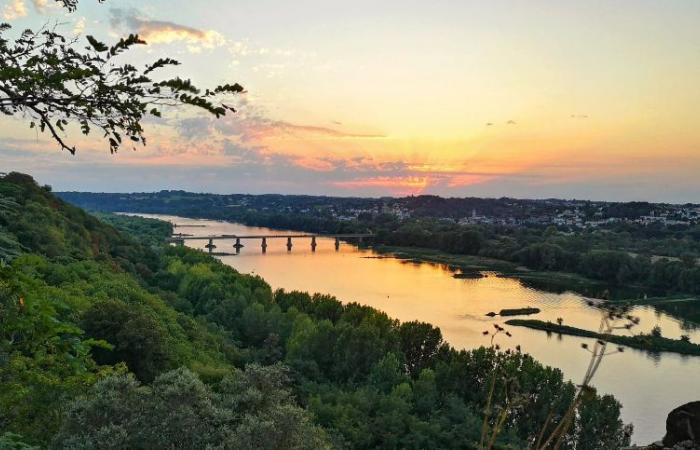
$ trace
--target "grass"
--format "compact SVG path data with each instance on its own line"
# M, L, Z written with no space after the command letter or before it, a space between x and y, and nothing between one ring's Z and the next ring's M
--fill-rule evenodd
M656 353L661 352L670 352L687 355L700 356L700 345L685 341L672 339L644 334L630 336L607 334L602 334L592 331L555 323L532 319L513 319L506 321L506 325L515 326L520 326L543 331L550 333L555 333L597 339L612 343L650 352Z

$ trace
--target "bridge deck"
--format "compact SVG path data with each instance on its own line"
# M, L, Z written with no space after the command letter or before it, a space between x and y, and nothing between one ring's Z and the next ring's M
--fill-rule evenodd
M170 241L193 240L201 240L246 239L276 239L319 238L343 239L356 238L369 238L375 236L372 234L282 234L266 235L260 234L262 235L220 235L198 236L174 236L169 239Z

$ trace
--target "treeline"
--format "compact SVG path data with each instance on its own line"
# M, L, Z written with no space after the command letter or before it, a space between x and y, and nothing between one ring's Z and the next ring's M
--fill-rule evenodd
M193 194L176 191L151 194L110 194L64 193L67 198L82 205L100 209L121 209L130 211L151 212L240 222L244 224L322 233L375 232L374 243L397 246L421 247L459 254L483 256L514 262L534 270L572 272L603 283L621 286L631 285L657 295L679 292L693 294L700 294L700 227L665 226L661 224L644 225L628 223L614 224L600 230L570 230L566 227L479 225L460 225L455 222L428 217L416 217L400 220L393 215L363 213L355 220L337 220L327 208L313 209L313 201L347 201L328 197L288 196L220 196L209 194ZM403 198L417 210L439 211L461 199L443 199L433 196ZM646 214L653 204L633 202L621 204L606 204L612 215ZM350 205L362 204L363 199L347 199ZM502 199L503 205L513 203L513 199ZM225 204L234 201L254 204ZM523 205L529 205L532 201L522 201Z
M401 221L387 215L361 217L357 222L343 222L326 218L316 218L306 215L287 216L283 214L265 214L254 212L247 212L234 219L252 225L304 230L323 233L360 232L371 231L375 233L374 243L392 246L403 246L435 249L451 253L481 256L510 261L534 270L573 272L595 280L614 285L632 285L657 293L683 293L700 294L700 267L698 263L700 252L695 252L693 245L688 245L680 258L652 258L647 255L638 255L620 248L622 244L614 241L616 234L611 237L609 232L599 233L589 232L569 233L560 231L553 227L513 227L481 225L460 225L450 222L431 219L411 219ZM668 238L669 241L689 241L696 245L700 242L700 236L689 230L685 235Z
M542 229L530 228L516 229L503 227L463 226L432 221L421 220L389 226L378 224L377 232L378 242L390 245L432 248L448 252L482 256L510 261L535 270L573 272L595 280L614 285L634 285L653 292L673 293L678 292L700 294L700 271L695 254L690 254L681 259L653 258L642 255L634 255L626 251L606 248L595 235L562 233L551 227Z
M683 206L691 216L697 218L696 205L688 204L682 206L660 203L638 202L612 202L556 199L537 200L508 198L444 197L433 195L376 198L267 194L262 195L194 193L178 190L156 192L124 194L114 193L59 192L62 198L89 209L115 211L129 211L136 207L145 210L162 212L173 207L187 208L191 211L217 211L222 214L228 214L227 210L252 209L262 212L308 213L312 211L316 215L333 212L338 215L348 215L360 211L380 213L386 208L399 208L418 218L447 218L458 219L470 216L474 213L492 218L523 220L577 211L579 215L589 220L610 218L633 220L644 216L665 214L674 219Z
M0 444L14 448L162 448L301 449L332 448L477 448L491 383L495 383L491 405L509 409L507 424L495 448L525 448L534 441L545 423L550 432L571 403L576 388L555 369L544 367L525 354L484 349L457 352L443 341L440 330L422 322L400 323L377 310L354 303L343 304L332 297L272 290L261 278L241 274L205 254L185 248L149 246L155 231L146 221L121 217L114 223L142 236L134 239L57 199L26 176L12 174L0 179L3 207L0 213L0 231L13 249L4 253L0 274ZM579 412L562 448L589 450L622 446L630 440L619 416L620 405L611 397L588 393L579 406ZM520 402L509 403L515 394Z
M509 261L534 270L572 272L606 284L624 286L630 285L657 294L683 293L700 294L700 252L695 250L700 238L693 230L688 230L681 235L666 238L670 245L684 245L677 242L689 242L681 256L676 258L651 257L626 250L622 242L615 242L618 234L613 232L563 232L553 227L512 227L489 225L464 225L433 219L417 219L399 220L387 215L361 217L358 221L348 222L302 215L266 214L255 212L247 212L232 219L251 225L302 230L323 233L362 232L372 231L376 236L372 243L393 246L405 246L440 250L450 253L480 256ZM629 235L625 235L623 239L632 239Z
M656 333L642 334L638 334L630 336L624 335L604 334L593 331L546 321L531 319L512 319L505 322L507 325L516 326L520 326L547 332L549 334L554 333L588 338L592 338L620 345L657 354L661 352L671 352L685 355L700 356L700 345L691 342L687 335L679 339L672 339L661 336L660 328Z

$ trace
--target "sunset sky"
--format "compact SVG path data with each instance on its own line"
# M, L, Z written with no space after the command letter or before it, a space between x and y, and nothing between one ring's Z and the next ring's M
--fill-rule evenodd
M293 193L371 196L431 193L452 196L572 197L608 200L700 201L700 0L534 0L488 1L332 0L180 1L82 0L77 12L69 14L50 0L0 0L0 19L19 29L57 22L65 33L111 41L136 31L150 44L131 53L130 60L138 64L166 55L182 61L177 73L205 86L238 81L248 92L238 98L239 113L218 121L185 108L147 123L148 146L112 155L97 135L88 140L71 131L68 138L79 145L76 157L61 151L46 136L34 133L21 118L0 117L0 171L20 170L59 190L130 191L181 189L206 192Z

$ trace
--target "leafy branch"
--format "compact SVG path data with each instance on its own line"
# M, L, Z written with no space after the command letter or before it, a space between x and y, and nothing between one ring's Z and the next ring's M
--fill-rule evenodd
M134 33L110 46L91 36L86 37L88 45L81 48L75 38L70 39L45 26L37 31L25 30L18 38L11 40L5 37L11 28L10 24L0 24L0 112L6 115L28 117L30 127L50 134L60 148L74 154L77 148L67 142L66 129L69 123L77 123L85 136L98 129L109 144L110 153L115 153L125 142L146 144L142 122L146 116L160 117L162 107L188 105L208 112L218 118L236 110L222 102L224 98L245 92L240 84L226 84L202 91L189 80L178 77L167 79L155 79L153 75L162 69L180 64L172 58L161 58L140 69L128 63L117 63L116 58L136 46L147 43ZM78 2L71 0L59 0L71 11Z

